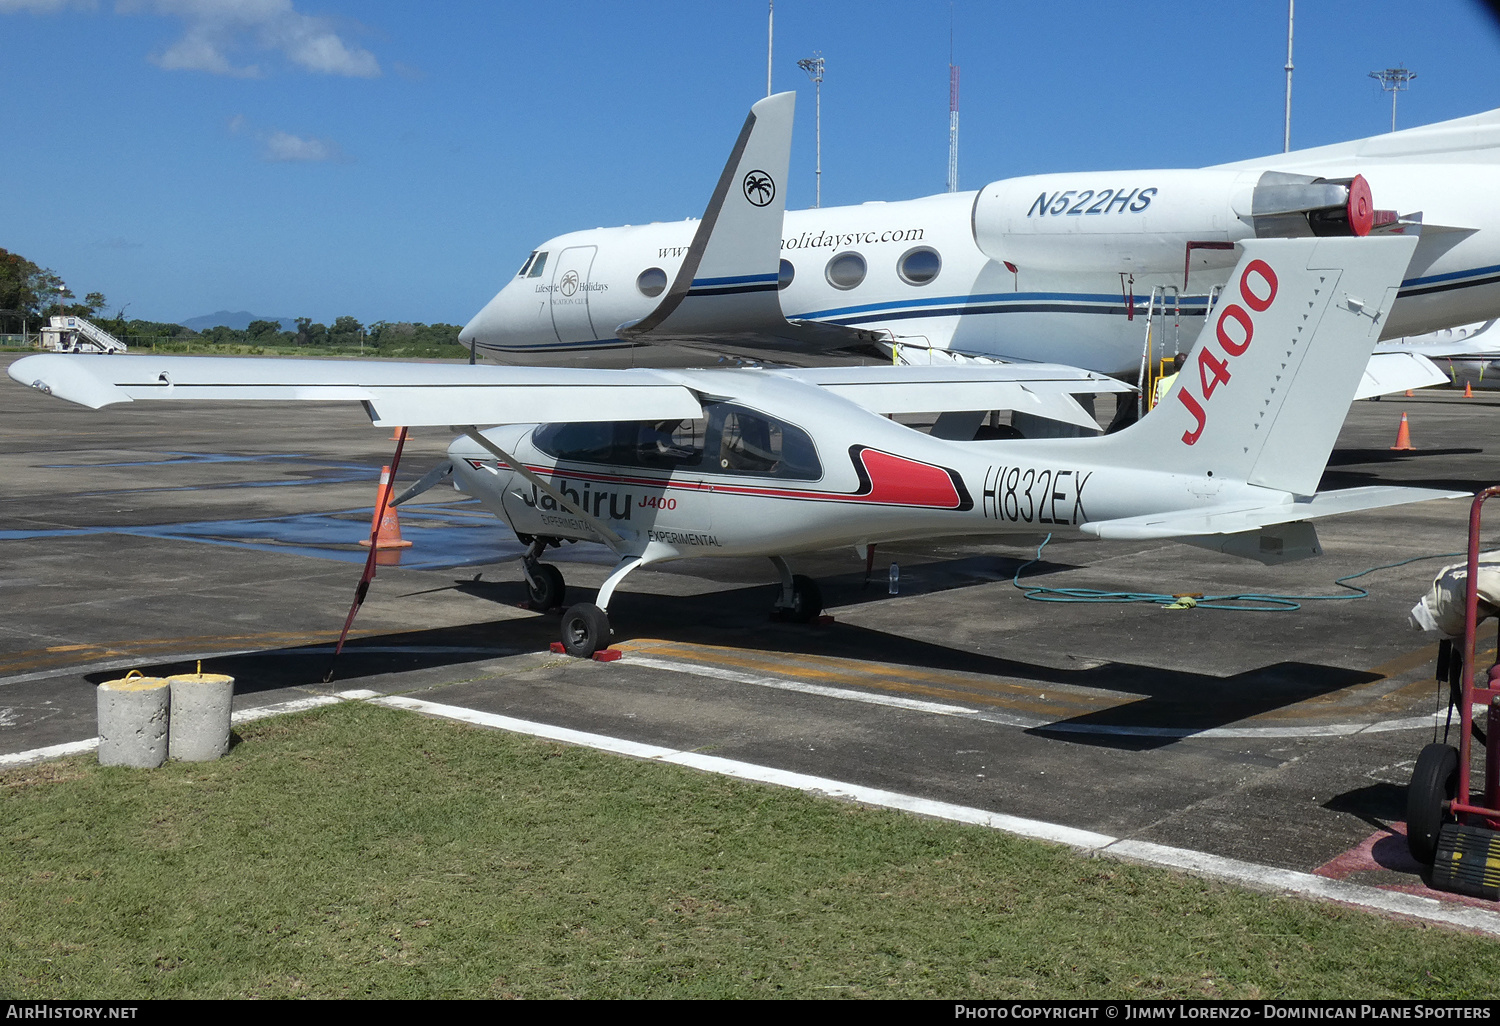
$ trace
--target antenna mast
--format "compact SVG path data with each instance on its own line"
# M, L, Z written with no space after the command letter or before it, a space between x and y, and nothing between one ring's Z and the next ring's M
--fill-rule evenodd
M959 117L959 68L953 61L953 43L952 8L950 4L950 106L948 166L946 192L958 192L958 139Z
M772 95L772 60L774 29L774 0L768 0L768 33L767 56L767 75L766 96Z
M1288 0L1287 62L1285 66L1286 80L1284 135L1284 152L1290 152L1290 133L1292 90L1293 64L1292 54L1293 48L1293 21L1295 0Z

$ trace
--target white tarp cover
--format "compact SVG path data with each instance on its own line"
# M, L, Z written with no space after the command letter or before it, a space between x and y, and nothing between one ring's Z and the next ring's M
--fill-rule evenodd
M1429 592L1411 609L1411 618L1414 625L1426 631L1438 631L1451 638L1463 635L1465 614L1465 592L1467 580L1467 560L1443 568L1435 578ZM1478 622L1497 614L1500 609L1500 550L1480 554L1478 566Z

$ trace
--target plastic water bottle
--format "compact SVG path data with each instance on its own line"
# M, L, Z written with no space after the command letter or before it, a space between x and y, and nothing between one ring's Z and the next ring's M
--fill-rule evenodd
M893 562L890 566L889 570L888 585L888 594L893 595L899 594L899 582L900 574L899 565Z

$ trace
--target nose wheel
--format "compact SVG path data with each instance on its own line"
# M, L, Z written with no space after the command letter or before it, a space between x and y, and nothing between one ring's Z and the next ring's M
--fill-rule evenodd
M542 612L563 605L565 593L565 582L562 574L557 568L549 564L538 563L531 567L527 580L528 604L532 610Z
M798 623L814 623L819 617L823 609L820 587L815 580L804 575L793 575L787 563L780 557L770 557L781 577L778 594L772 610L773 617L784 621Z

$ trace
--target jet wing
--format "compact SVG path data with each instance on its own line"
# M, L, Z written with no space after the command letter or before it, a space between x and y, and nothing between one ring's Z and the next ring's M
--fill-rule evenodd
M1500 162L1500 108L1474 115L1357 140L1267 156L1216 166L1227 168L1271 167L1281 170L1296 170L1304 167L1317 168L1334 162L1349 161L1366 165L1379 162L1404 163L1416 161L1426 164L1490 164Z
M428 364L388 361L269 359L175 356L101 356L51 354L26 357L9 367L11 378L53 395L94 409L117 403L158 400L361 401L374 424L409 426L670 419L702 417L702 406L690 387L649 370L597 370Z
M1094 419L1072 396L1105 392L1133 392L1131 386L1104 375L1064 365L1032 364L988 364L982 365L896 366L888 365L783 369L775 373L820 386L878 414L932 413L984 410L1013 410L1092 429L1099 427Z

